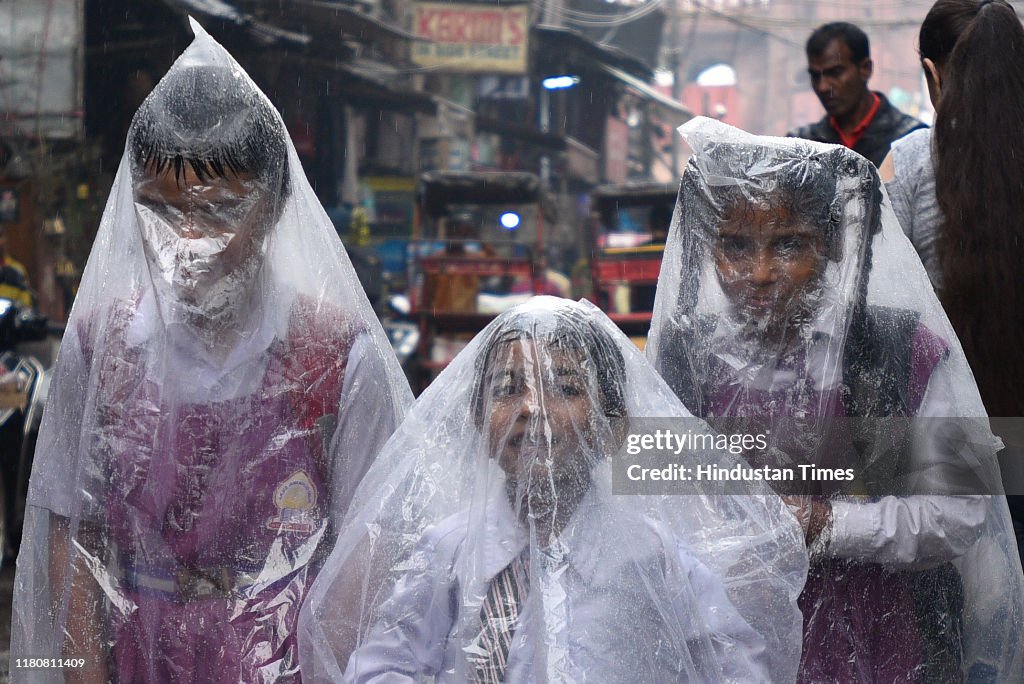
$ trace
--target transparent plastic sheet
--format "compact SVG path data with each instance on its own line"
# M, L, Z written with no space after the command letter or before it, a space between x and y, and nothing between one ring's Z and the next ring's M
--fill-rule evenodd
M793 681L799 654L800 620L795 601L807 566L798 526L782 502L764 485L753 484L739 496L613 496L610 462L633 422L643 416L684 417L690 416L630 341L594 305L549 297L538 297L497 317L456 358L417 401L360 486L335 549L314 586L299 623L303 675L318 681L544 682ZM728 466L736 459L716 452L701 457Z
M852 468L857 476L840 486L807 480L789 502L808 532L810 572L801 600L805 625L800 681L1021 681L1024 598L1021 569L995 457L1002 444L992 433L969 366L914 250L902 232L872 164L847 149L799 140L756 137L710 119L696 118L679 129L693 153L684 174L663 263L647 355L687 407L700 417L734 417L757 421L772 435L764 467L814 462L825 468ZM967 478L980 485L964 493L961 483ZM881 488L900 481L899 493Z
M281 119L269 101L224 49L193 22L196 37L137 112L67 328L39 439L16 578L11 652L13 659L75 657L84 661L76 673L91 681L152 682L299 681L296 630L300 605L329 551L356 484L411 402L411 393L336 234L304 175ZM64 681L63 671L11 669L14 681Z

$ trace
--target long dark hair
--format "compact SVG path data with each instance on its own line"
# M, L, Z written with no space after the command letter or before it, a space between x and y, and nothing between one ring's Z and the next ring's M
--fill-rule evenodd
M943 272L940 297L972 367L988 412L995 416L1024 416L1024 391L1019 387L1024 375L1024 250L1020 235L1024 227L1024 38L1024 30L1013 8L1002 0L937 0L921 27L919 39L921 57L933 60L942 77L934 134L936 194L944 219L937 244Z

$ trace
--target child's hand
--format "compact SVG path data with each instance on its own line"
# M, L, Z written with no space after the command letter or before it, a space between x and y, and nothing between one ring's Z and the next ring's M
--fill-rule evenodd
M814 543L821 534L823 530L831 524L832 516L831 504L826 500L810 496L790 495L781 497L799 522L804 533L806 542L808 546Z

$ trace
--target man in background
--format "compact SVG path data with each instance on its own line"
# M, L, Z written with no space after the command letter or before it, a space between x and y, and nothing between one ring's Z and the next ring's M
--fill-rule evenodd
M871 91L867 86L873 70L868 37L859 27L845 22L824 24L813 32L805 44L811 85L827 114L820 121L791 130L786 136L805 138L814 141L845 145L880 166L894 140L926 125L894 108L882 93Z

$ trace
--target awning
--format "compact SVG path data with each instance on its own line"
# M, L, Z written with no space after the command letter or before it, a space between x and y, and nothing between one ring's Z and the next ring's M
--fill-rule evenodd
M373 17L346 4L327 0L291 0L276 23L300 30L308 31L316 35L318 39L336 40L340 38L345 38L364 43L386 39L417 40L416 36Z
M540 131L534 126L527 124L490 117L485 117L477 115L474 120L476 130L495 133L517 139L530 144L556 151L566 150L567 143L564 137L554 133Z
M598 43L578 32L568 28L543 25L537 25L532 28L532 32L538 40L538 54L534 57L545 63L552 63L549 58L567 68L583 69L597 65L612 65L624 73L632 72L635 78L652 76L652 70L637 58L617 48Z
M314 42L328 45L345 38L363 44L386 39L409 41L417 39L414 35L373 17L346 4L329 0L292 0L285 6L280 6L277 14L270 14L268 10L260 11L260 3L250 0L164 0L167 4L184 13L192 14L201 20L212 19L231 24L250 33L263 44L286 44L306 46Z
M369 60L355 60L351 62L332 60L308 56L284 53L274 58L306 68L311 67L325 70L338 75L343 82L344 91L344 99L354 106L370 106L397 112L434 114L437 109L437 103L432 95L424 92L404 89L399 85L391 83L387 73L381 73L376 67L380 64Z
M313 38L304 32L287 30L272 24L257 20L254 16L239 9L234 4L221 0L163 0L166 4L183 13L196 16L200 21L211 19L231 24L246 31L264 45L286 44L304 46L309 44Z
M643 81L624 71L608 64L600 64L601 68L607 73L622 82L639 95L656 103L676 113L692 118L694 114L681 103L659 92Z
M420 174L417 184L417 199L431 216L441 215L449 204L535 203L542 199L543 187L537 175L527 172L465 172L431 171Z
M561 57L561 64L567 68L596 67L623 83L639 95L660 105L676 113L692 117L693 115L683 104L657 91L644 80L652 77L651 71L642 61L617 48L597 43L578 32L563 28L539 25L534 27L533 31L541 40L541 45L549 54L557 52Z
M593 189L590 194L591 201L598 203L608 202L617 205L645 205L653 203L659 200L675 202L678 191L678 183L661 183L650 181L634 181L620 183L604 184Z

